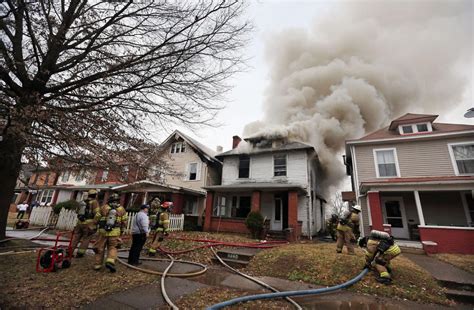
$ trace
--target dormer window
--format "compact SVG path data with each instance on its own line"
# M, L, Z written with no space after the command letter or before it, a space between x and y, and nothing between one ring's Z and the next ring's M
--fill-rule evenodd
M177 143L173 143L171 146L170 152L173 153L184 153L185 151L185 142L175 142Z
M410 124L402 125L399 126L399 133L402 135L412 134L417 133L430 132L432 131L432 127L430 122L425 122L427 123Z

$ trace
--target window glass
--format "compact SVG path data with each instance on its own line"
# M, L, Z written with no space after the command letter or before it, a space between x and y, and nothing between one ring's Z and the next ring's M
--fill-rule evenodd
M249 174L250 160L249 156L243 155L239 157L239 178L249 178Z
M459 174L474 174L474 145L455 145L457 146L452 146L452 148Z
M102 177L101 176L101 181L105 182L106 180L107 182L108 176L109 171L107 170L103 170Z
M407 134L409 133L413 133L413 129L411 125L407 125L409 126L404 126L402 127L403 133Z
M70 171L65 171L62 176L62 177L61 181L63 182L67 182L69 178L70 174Z
M419 124L415 125L417 126L417 131L420 132L426 132L428 131L428 127L427 124Z
M287 171L286 155L275 155L274 158L274 176L286 176Z
M191 163L189 167L189 180L196 180L197 174L197 163Z
M376 151L377 163L380 177L396 177L397 175L396 165L395 160L394 151L392 150L385 150L381 151Z
M241 218L246 218L251 208L251 197L249 196L241 196L239 199L239 205L237 209L236 216L236 217Z

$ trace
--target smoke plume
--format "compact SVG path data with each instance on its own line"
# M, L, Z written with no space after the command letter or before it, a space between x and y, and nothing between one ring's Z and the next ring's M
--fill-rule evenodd
M358 1L339 3L332 13L318 18L310 29L289 29L272 35L266 43L265 57L270 65L269 85L265 92L264 119L248 124L244 130L244 136L267 135L281 135L314 145L325 172L325 190L340 183L345 173L340 155L347 139L354 139L387 125L392 119L408 112L438 114L460 103L463 95L471 80L473 44L472 1Z

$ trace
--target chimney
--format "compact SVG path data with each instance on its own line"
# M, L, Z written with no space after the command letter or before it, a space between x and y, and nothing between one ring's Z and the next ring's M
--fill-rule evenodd
M223 147L219 145L216 147L216 152L218 153L222 153L223 151Z
M234 137L233 135L232 149L234 149L238 146L241 141L241 138L239 136L235 135Z

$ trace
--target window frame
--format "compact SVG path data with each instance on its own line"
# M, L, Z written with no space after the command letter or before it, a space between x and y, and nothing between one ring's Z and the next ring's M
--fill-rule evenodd
M397 152L396 148L380 148L376 149L373 149L374 165L375 165L376 175L377 178L388 178L401 177ZM379 151L393 151L397 175L395 176L380 176L380 174L377 159L377 152Z
M276 178L283 178L288 176L288 155L286 154L275 154L272 156L273 160L273 177ZM285 161L285 174L283 175L275 175L276 169L275 160L277 156L282 157L284 157Z
M178 141L173 143L172 142L170 149L170 154L186 153L186 145L184 141Z
M110 169L103 169L102 172L101 178L101 182L106 182L108 180L109 170Z
M456 176L474 176L474 173L460 173L458 167L454 153L453 148L453 146L472 145L474 145L474 141L464 141L466 142L448 143L448 149L450 156L452 165Z
M85 177L85 170L81 169L82 170L78 171L75 177L75 181L80 182L78 181L82 181Z
M198 163L196 162L192 162L188 164L188 169L187 174L188 172L187 179L189 181L198 181ZM191 170L192 165L194 165L196 166L196 170L195 174L194 179L191 179Z
M420 123L404 124L400 124L398 127L398 128L400 135L410 135L424 133L428 133L433 131L431 122L422 122ZM426 125L428 130L426 131L419 131L417 126L419 125ZM406 133L403 131L403 127L409 127L407 126L411 126L412 130L412 132L410 133Z
M62 176L61 177L61 182L67 182L69 179L71 175L71 172L69 170L65 170Z
M237 169L238 167L237 175L238 179L250 179L251 173L251 157L248 155L243 154L239 156L238 157L238 162ZM241 178L240 173L241 167L240 169L241 158L245 156L249 157L248 158L248 176L246 177L242 177Z
M42 204L46 205L51 202L54 195L54 189L45 189L41 191L41 195L39 199L39 203ZM44 200L43 202L43 198L46 198L45 202ZM48 194L52 193L51 194L51 195Z

